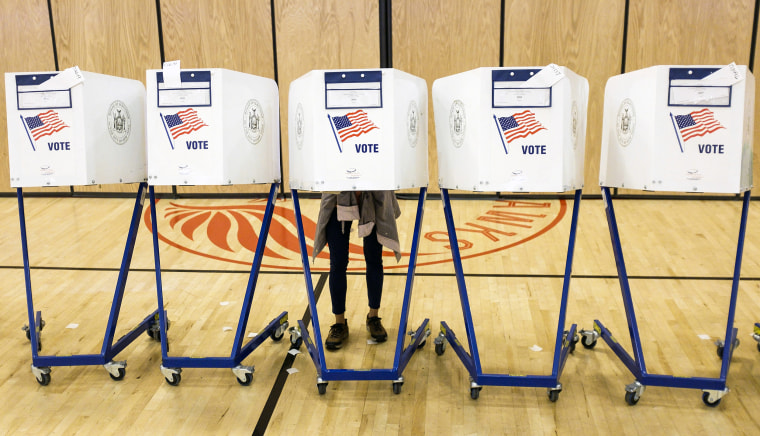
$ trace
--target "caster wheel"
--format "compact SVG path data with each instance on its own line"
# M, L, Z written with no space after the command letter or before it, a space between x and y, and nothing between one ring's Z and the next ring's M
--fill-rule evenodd
M318 392L320 395L324 395L326 393L327 383L319 383L317 384Z
M757 343L757 348L760 353L760 342Z
M427 341L425 340L424 340L417 346L417 350L419 350L425 347Z
M404 383L393 383L392 385L393 393L397 395L401 393L401 388L403 384Z
M243 380L238 377L236 377L237 382L241 385L244 386L249 386L252 382L252 374L248 373L244 375L244 380Z
M116 381L120 381L124 379L126 372L125 368L118 368L118 375L115 375L109 372L109 376L114 380Z
M443 343L436 343L435 346L435 353L439 356L443 355L445 351L445 343L441 342Z
M722 399L718 399L712 403L709 399L710 395L708 392L704 392L702 396L702 400L704 404L710 407L716 407L720 404L721 400Z
M47 386L50 382L51 381L51 377L49 373L45 373L41 374L40 378L36 378L36 379L39 384L43 386Z
M639 400L639 397L637 397L635 392L626 392L625 396L625 400L627 404L632 406L637 404Z
M591 339L587 336L583 336L581 340L581 342L584 348L588 349L592 349L596 346L597 342L597 339Z
M181 375L179 373L171 375L171 378L167 377L165 377L166 382L171 385L174 386L178 386L181 380Z
M717 356L722 359L725 346L720 345L718 346L717 347Z
M552 389L548 391L548 397L551 402L556 402L558 399L561 391Z
M152 328L148 328L150 329L146 330L146 334L153 340L159 342L161 341L161 337L160 330L153 330Z
M292 347L290 348L300 349L303 343L303 338L299 336L300 337L294 338L292 335L291 337L291 341Z
M470 395L471 399L476 400L479 398L479 394L481 389L481 387L477 387L477 388L474 387L470 389Z
M278 336L278 329L276 329L271 333L270 337L273 341L278 342L284 337L284 332L280 332Z
M27 340L31 340L31 333L29 328L27 327L29 326L25 326L25 333Z

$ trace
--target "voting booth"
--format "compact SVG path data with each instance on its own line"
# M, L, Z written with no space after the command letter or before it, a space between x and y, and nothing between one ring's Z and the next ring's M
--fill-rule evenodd
M51 382L51 366L103 365L113 380L122 380L126 373L126 361L113 361L114 357L145 332L157 330L157 310L147 316L134 328L114 343L114 337L141 217L146 188L144 133L145 89L140 81L81 71L77 66L56 72L5 73L11 187L17 188L22 249L29 323L24 328L32 348L32 373L42 386ZM83 185L139 182L122 260L100 354L41 355L41 332L45 325L41 311L34 311L24 206L23 188L69 185Z
M702 400L707 406L716 407L727 392L726 380L733 351L738 346L737 329L733 328L752 179L752 158L754 115L754 78L745 66L731 64L727 66L656 66L612 77L608 80L605 93L602 145L600 160L600 182L633 351L629 353L599 320L594 320L593 330L581 330L582 344L591 349L601 337L636 378L625 389L625 400L630 405L637 404L647 385L699 389L703 391ZM718 355L722 360L720 377L678 377L647 372L610 189L614 187L653 191L699 192L744 194L734 270L724 339L716 341Z
M271 183L280 181L279 126L279 99L278 88L274 80L229 70L216 68L199 70L147 70L147 79L148 176L150 185L221 185Z
M298 345L305 342L317 372L317 387L320 394L325 394L328 380L392 380L393 393L399 394L403 383L402 372L415 350L423 346L430 333L427 319L411 333L412 339L405 349L404 344L428 178L427 86L425 80L395 69L375 69L371 70L314 70L291 82L288 99L289 174L314 337L313 341L303 320L299 320L299 329L291 329L291 342ZM326 368L325 357L298 196L298 190L321 191L374 191L403 189L419 188L418 204L393 367L389 369L356 370Z
M562 192L582 188L588 91L588 81L567 68L555 65L556 70L531 67L501 68L481 68L438 79L433 83L433 97L439 170L439 184L442 188L472 191L545 192Z
M144 131L145 103L145 88L140 81L71 69L63 72L5 73L11 187L35 187L142 182L146 180Z
M169 385L180 384L182 368L230 368L241 385L251 385L254 367L240 363L268 338L279 342L288 326L288 312L282 312L245 344L247 325L273 213L277 190L281 179L279 153L279 96L277 84L270 79L224 69L179 69L179 61L164 63L163 70L147 70L147 119L148 175L160 329L165 333L169 326L164 304L163 284L161 273L154 185L203 185L270 184L270 190L239 318L231 353L223 357L197 357L169 356L168 334L160 335L162 350L161 371Z
M605 90L604 114L599 183L603 186L655 191L740 193L752 188L752 154L755 88L753 74L744 66L734 66L732 71L715 76L721 66L655 66L609 78Z
M320 191L391 190L426 187L428 183L427 159L427 89L425 80L395 69L334 71L314 70L291 82L288 98L288 118L290 185L292 189Z
M552 64L545 67L480 68L436 80L433 85L433 97L441 195L467 335L467 347L463 346L446 321L441 322L439 335L435 338L435 351L440 357L449 343L470 374L470 396L477 400L483 385L506 386L545 387L550 401L556 402L562 389L559 379L568 356L579 339L574 323L565 331L565 320L583 176L588 90L588 81L565 67ZM484 373L482 369L448 189L472 191L557 192L575 190L574 202L551 375L517 375Z

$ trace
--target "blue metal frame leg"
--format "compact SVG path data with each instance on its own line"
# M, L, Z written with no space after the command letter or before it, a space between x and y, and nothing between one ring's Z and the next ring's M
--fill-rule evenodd
M202 357L196 358L168 355L169 347L168 334L161 335L162 360L161 371L168 383L175 386L180 382L182 368L231 368L238 381L242 385L251 385L254 367L241 365L241 362L268 338L277 341L281 340L288 325L288 312L283 312L274 319L247 343L243 344L244 337L267 240L276 198L276 193L279 183L272 183L270 189L267 204L251 269L232 349L229 357ZM168 328L168 319L164 307L157 225L154 189L152 185L149 189L156 280L160 331L167 332Z
M564 330L576 235L577 224L581 198L581 189L575 191L574 201L562 291L551 375L531 375L521 376L506 374L487 374L482 371L473 322L456 233L448 190L442 188L441 191L445 217L456 275L460 301L462 307L469 349L465 349L447 323L442 320L440 333L436 340L436 354L443 355L445 348L444 339L449 343L469 373L471 380L471 398L477 399L482 385L503 386L538 387L547 387L550 401L556 401L562 388L559 380L569 353L573 351L578 340L576 333L576 324L572 324L568 330Z
M149 315L134 328L115 343L113 341L123 298L143 208L147 183L140 183L138 189L130 223L130 226L124 251L101 350L100 354L89 354L64 356L40 355L41 345L41 331L45 325L40 311L34 310L23 195L22 188L17 188L20 227L29 324L25 327L32 346L32 371L40 385L47 385L50 381L50 366L103 365L113 380L121 380L125 375L126 361L115 362L112 359L136 339L141 333L149 330L155 323L157 311Z
M595 345L597 338L602 338L622 362L635 377L635 381L626 387L626 400L631 406L637 403L646 386L656 386L699 389L704 391L702 398L707 406L717 406L723 396L727 393L726 380L733 352L738 343L737 337L738 329L733 327L740 274L750 196L750 190L744 193L731 294L728 311L724 343L731 346L724 346L720 355L722 359L720 378L688 377L677 377L670 375L649 374L646 368L627 274L613 205L609 189L602 186L602 192L611 240L615 257L623 300L633 351L632 356L622 347L607 328L598 320L594 320L593 331L581 331L584 336L583 345L587 348L591 348Z
M299 330L292 333L305 343L310 356L315 366L317 374L317 386L320 394L325 394L327 382L335 380L389 380L393 382L393 392L399 394L403 381L402 373L415 351L425 345L427 338L430 334L429 319L425 319L417 329L411 334L412 338L409 345L404 349L404 338L408 323L409 310L412 294L415 271L427 188L420 188L411 250L396 346L393 367L389 369L373 369L365 370L343 369L329 369L326 365L315 295L311 275L300 207L297 190L291 190L293 200L301 254L312 325L314 333L314 341L309 334L307 324L302 320L298 320ZM291 342L296 343L296 339L291 338Z

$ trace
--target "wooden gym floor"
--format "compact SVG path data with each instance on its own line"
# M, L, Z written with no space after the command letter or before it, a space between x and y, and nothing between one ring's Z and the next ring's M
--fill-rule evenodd
M568 360L561 380L564 388L556 403L549 402L545 388L484 387L478 400L470 399L468 374L450 347L438 357L431 342L444 319L465 343L466 337L440 201L428 198L409 321L415 327L429 317L433 335L407 366L400 395L393 394L390 381L330 382L324 396L316 392L316 372L303 346L299 355L288 354L289 338L277 343L267 340L243 362L256 368L251 386L240 386L229 369L184 369L180 386L169 386L160 372L160 344L143 335L116 358L128 361L124 381L113 381L102 367L53 367L49 386L40 386L30 371L31 349L21 327L28 322L16 198L0 198L0 296L4 305L0 321L1 434L394 434L477 435L496 434L628 435L757 434L760 430L760 353L751 335L753 324L760 321L760 230L756 225L760 204L751 206L735 323L742 343L734 354L728 381L730 392L716 409L705 407L697 390L649 387L635 407L626 405L623 387L634 379L602 340L592 351L579 346ZM739 201L616 200L615 205L649 373L717 377L721 366L713 342L724 335L741 205ZM455 200L453 204L483 369L490 373L550 374L572 201L546 200L515 201ZM42 355L99 353L120 262L133 199L37 198L25 199L35 307L43 313ZM229 356L252 257L247 221L258 231L262 200L182 199L158 201L160 248L172 356ZM587 329L599 318L630 351L624 310L601 199L582 200L567 320ZM306 314L307 300L292 218L293 201L280 199L247 330L254 333L285 309L292 325ZM352 262L348 308L351 337L345 349L326 355L331 368L389 368L392 364L407 264L387 257L382 315L390 340L380 345L367 344L363 321L367 309L360 261ZM156 308L155 277L149 219L142 221L116 336L120 337ZM331 322L324 258L313 263L313 281L321 295L318 306L323 335ZM416 201L403 199L399 226L405 251L410 247ZM318 200L302 200L303 216L316 218Z

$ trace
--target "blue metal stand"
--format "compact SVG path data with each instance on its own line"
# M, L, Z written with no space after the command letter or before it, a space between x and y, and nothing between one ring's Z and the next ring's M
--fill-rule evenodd
M569 354L573 352L578 339L576 335L576 324L572 324L568 330L564 331L576 233L581 196L581 189L576 190L575 193L560 307L551 375L525 375L493 374L483 373L481 365L463 270L448 191L442 187L441 191L445 217L463 312L469 348L468 352L445 321L441 321L441 330L435 341L437 355L442 355L445 350L445 339L451 346L470 374L470 393L472 399L477 399L483 385L498 386L539 387L548 388L548 397L553 402L557 400L562 389L559 379Z
M143 320L132 330L121 338L114 345L113 341L130 266L135 242L139 227L145 195L146 183L140 183L137 194L123 256L100 354L72 355L68 356L40 355L41 345L41 331L45 325L40 311L34 311L28 250L23 195L22 188L17 188L19 215L29 324L23 328L31 342L32 352L32 371L40 385L48 385L51 379L49 367L58 366L103 365L113 380L121 380L125 376L126 361L113 361L112 359L136 339L144 331L150 332L156 326L158 311L154 311Z
M737 334L738 328L733 328L747 218L750 199L750 190L744 193L742 210L730 301L724 341L717 341L718 353L722 360L720 378L684 377L677 377L670 375L649 374L646 368L627 274L624 261L620 238L611 197L608 187L602 187L602 193L623 299L633 351L633 357L620 345L609 330L599 320L594 320L593 330L589 331L581 330L583 347L592 349L596 344L597 339L601 337L635 377L635 381L626 386L626 400L628 404L635 405L647 386L656 386L699 389L703 391L702 399L705 404L712 407L717 406L723 396L727 393L726 380L733 352L738 344Z
M248 282L232 349L230 357L208 357L194 358L168 355L168 334L161 335L162 362L161 371L168 383L174 386L180 384L182 368L231 368L239 384L246 386L251 384L254 367L239 364L268 338L277 341L281 340L288 325L288 312L283 312L275 318L249 342L243 345L243 340L252 303L273 213L277 189L280 183L273 183L271 187ZM154 187L149 187L156 281L159 312L159 320L162 332L168 332L168 321L166 312L164 308L160 260L158 244L157 217L155 203Z
M315 295L311 275L297 190L291 190L293 198L302 261L314 334L314 342L310 336L303 320L298 320L299 330L291 330L291 342L299 345L304 339L317 372L317 386L319 394L325 394L328 381L351 380L388 380L393 382L392 387L394 393L399 394L404 380L401 375L415 351L423 347L430 332L429 325L429 319L425 319L419 327L411 333L411 343L404 349L404 337L408 324L409 309L412 293L414 276L427 188L420 188L416 216L405 289L393 365L392 369L373 369L365 370L343 369L328 369L326 365Z

